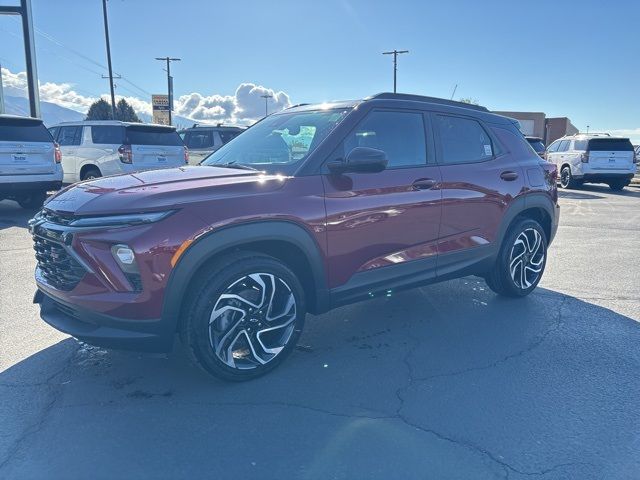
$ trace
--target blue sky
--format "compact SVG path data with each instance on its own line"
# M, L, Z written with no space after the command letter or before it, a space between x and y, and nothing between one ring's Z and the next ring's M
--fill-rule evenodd
M222 2L201 0L108 0L114 69L137 87L120 80L117 92L147 101L146 93L164 93L166 86L164 73L154 57L168 55L183 58L173 66L176 96L198 92L202 97L233 96L240 83L247 82L285 93L293 103L362 97L392 88L392 60L380 52L394 48L411 50L400 58L398 77L399 91L449 98L457 83L456 97L472 97L493 110L543 111L552 116L569 116L577 127L596 129L640 130L640 2L628 0L614 2L578 1L425 1L303 0ZM100 0L32 0L35 26L43 33L35 37L40 81L69 84L81 96L97 96L108 92L108 83L99 76L106 71L83 56L106 65ZM13 73L25 70L17 20L0 17L0 62Z

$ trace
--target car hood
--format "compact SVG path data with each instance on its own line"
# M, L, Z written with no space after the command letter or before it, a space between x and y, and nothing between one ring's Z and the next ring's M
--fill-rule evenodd
M75 184L62 190L48 200L44 207L52 211L77 215L104 215L166 209L186 204L212 200L218 198L265 193L281 188L287 178L281 175L268 175L261 172L236 169L205 166L186 166L178 168L146 171L100 178L95 180Z

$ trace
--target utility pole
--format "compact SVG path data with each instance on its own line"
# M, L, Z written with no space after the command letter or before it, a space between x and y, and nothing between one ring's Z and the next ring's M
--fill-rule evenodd
M170 73L170 63L173 61L181 61L181 58L173 58L168 56L166 57L157 57L154 59L166 62L167 82L168 97L169 111L169 125L172 125L173 96L173 80Z
M393 72L393 84L394 86L393 90L393 94L397 92L397 56L400 54L409 53L409 51L407 50L403 50L399 51L394 49L393 51L389 51L381 53L384 55L393 55L393 63L394 67Z
M111 101L112 118L115 120L116 118L116 114L115 93L114 89L113 76L111 56L109 34L108 24L107 9L106 0L102 0L103 6L104 25L105 33L106 46L108 67L109 81Z
M273 98L273 95L267 94L261 95L262 96L260 97L265 99L265 117L268 116L268 99Z

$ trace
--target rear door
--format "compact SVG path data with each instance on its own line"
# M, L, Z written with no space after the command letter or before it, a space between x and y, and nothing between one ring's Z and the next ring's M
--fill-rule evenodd
M594 170L601 171L610 171L613 173L627 172L633 169L634 148L628 139L602 137L604 138L593 138L588 141L589 162L589 167Z
M128 125L126 128L126 143L130 145L133 157L132 161L133 167L138 170L175 167L185 165L185 147L184 143L174 128L167 127L140 125Z
M438 275L445 275L491 255L491 245L497 245L497 234L505 212L513 199L522 193L525 184L521 167L513 154L506 153L488 126L475 118L441 113L433 113L437 142L438 160L442 176L442 190L443 202L440 238L438 245ZM527 147L526 152L533 154ZM524 138L518 133L522 142Z
M40 120L21 118L12 118L0 117L0 176L17 175L35 175L50 174L55 172L55 154L52 136Z
M83 162L98 166L100 171L103 176L117 174L122 172L121 164L118 149L125 141L125 128L121 125L93 125L89 127L90 133L83 144L82 151Z

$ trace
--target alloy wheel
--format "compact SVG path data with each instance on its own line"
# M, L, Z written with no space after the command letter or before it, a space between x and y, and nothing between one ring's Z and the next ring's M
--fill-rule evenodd
M562 188L568 188L569 185L571 180L571 174L570 169L565 167L561 171L560 177L560 181Z
M522 290L526 290L538 281L542 273L544 266L545 254L545 248L542 234L537 230L533 228L527 228L518 235L511 250L509 262L509 268L511 277L516 286Z
M217 298L209 319L209 336L210 344L217 357L229 367L237 369L253 369L269 363L282 351L289 341L294 330L297 313L295 297L290 287L282 278L270 273L252 273L238 279L229 285Z

